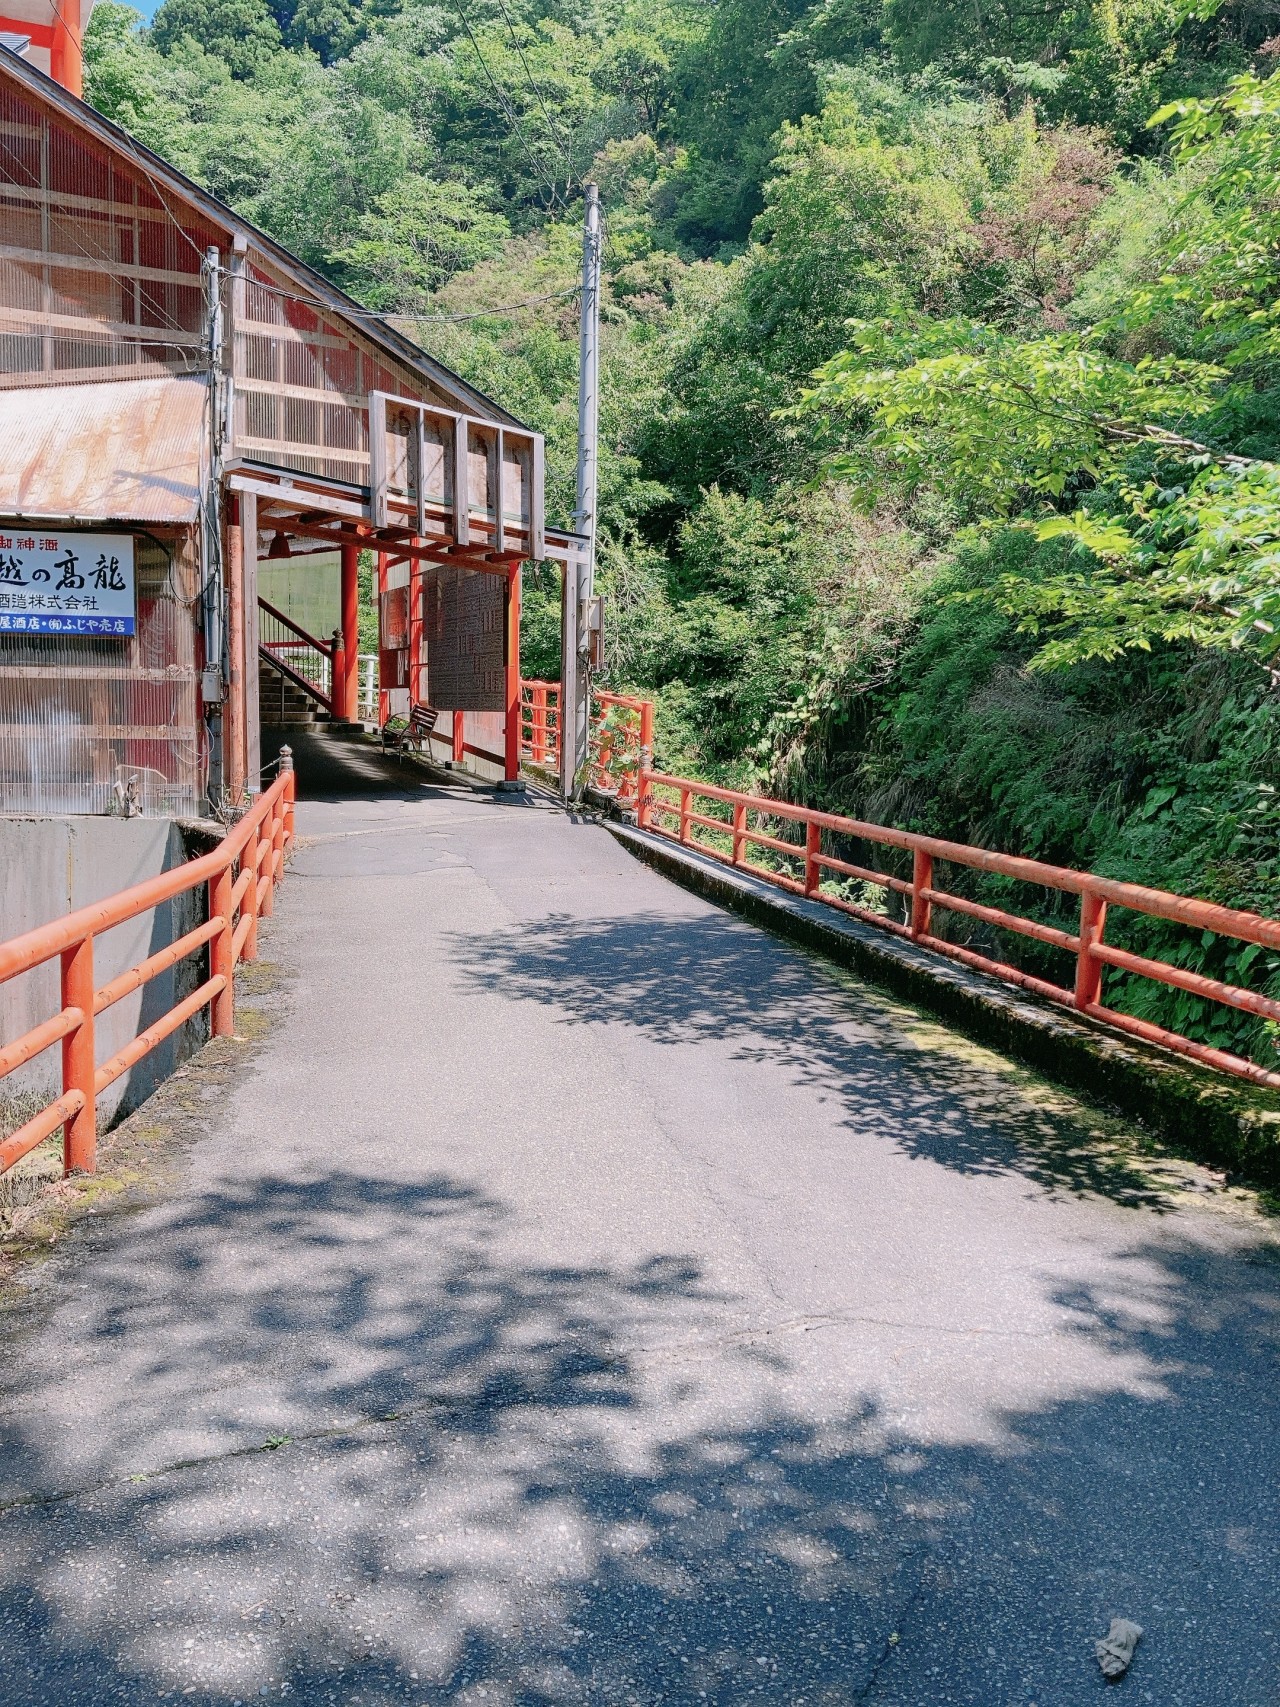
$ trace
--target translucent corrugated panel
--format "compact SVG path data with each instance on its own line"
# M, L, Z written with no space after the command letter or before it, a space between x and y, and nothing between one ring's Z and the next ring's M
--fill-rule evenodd
M138 633L132 638L0 635L0 812L18 814L125 812L129 815L171 816L195 813L201 805L207 761L204 730L197 708L196 612L197 580L191 540L175 530L169 541L136 537Z
M219 237L192 210L167 208L141 168L127 166L70 125L57 121L13 90L0 90L0 218L8 253L0 269L0 384L67 383L78 379L136 375L161 368L184 371L201 368L205 310L201 268L204 250Z

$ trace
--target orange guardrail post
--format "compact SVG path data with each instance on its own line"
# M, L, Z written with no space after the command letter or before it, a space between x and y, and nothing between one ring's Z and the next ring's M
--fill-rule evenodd
M271 807L271 889L285 877L285 801L276 801L275 806Z
M257 957L257 944L259 904L258 900L259 860L259 836L256 824L251 831L241 856L241 874L248 870L250 879L241 901L241 914L249 919L239 958L244 961L254 961Z
M272 916L274 908L276 813L273 805L272 813L260 824L260 854L259 877L266 876L268 881L259 906L259 915L264 918Z
M285 809L284 824L286 849L291 848L295 838L294 822L296 795L296 774L294 770L292 751L288 745L283 745L279 755L279 771L287 776L284 792Z
M1094 891L1087 889L1081 893L1079 938L1074 995L1075 1006L1082 1010L1100 1002L1104 964L1093 951L1102 940L1105 926L1107 902Z
M83 1100L79 1108L64 1125L64 1172L94 1172L96 1157L96 1117L93 937L89 935L61 952L61 994L63 1007L79 1009L81 1016L79 1023L62 1041L62 1069L63 1093L78 1092Z
M743 852L747 826L747 806L745 802L735 802L733 806L733 828L732 861L735 867L743 863Z
M688 843L690 832L690 822L689 818L691 803L691 791L686 787L681 787L680 794L679 838L682 843Z
M232 900L233 881L230 863L209 882L209 918L220 917L224 923L210 944L210 977L224 977L223 989L213 998L211 1032L214 1037L232 1036L234 1031L234 931Z
M911 910L910 935L916 938L929 934L931 923L931 905L923 891L932 888L933 856L921 848L915 848L913 858L913 871L911 891Z
M821 825L811 820L807 824L804 875L804 886L805 894L811 896L817 893L821 882L821 869L816 861L821 852Z

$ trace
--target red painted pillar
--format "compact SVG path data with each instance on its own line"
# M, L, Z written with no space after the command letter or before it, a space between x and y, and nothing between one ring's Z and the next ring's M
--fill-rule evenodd
M411 704L422 703L424 697L421 691L421 664L423 617L422 603L423 595L421 559L413 558L409 564L409 616L408 625L409 659L408 681ZM415 538L414 545L421 542Z
M455 710L452 715L452 760L455 765L463 765L465 758L465 711Z
M335 707L343 720L354 721L358 718L359 674L359 623L358 548L345 544L341 549L341 565L340 600L344 666L344 677L340 690L335 682Z
M515 565L507 574L505 641L505 689L506 711L505 746L505 776L507 780L516 780L520 773L521 727L520 660L521 566Z
M53 38L50 51L51 58L50 73L53 79L79 99L83 93L83 62L80 0L59 0L54 9Z
M386 724L390 714L388 691L381 684L382 653L384 646L384 637L382 633L382 600L386 591L387 569L387 554L381 551L377 556L377 582L376 586L378 617L379 676L378 697L378 720L380 727Z

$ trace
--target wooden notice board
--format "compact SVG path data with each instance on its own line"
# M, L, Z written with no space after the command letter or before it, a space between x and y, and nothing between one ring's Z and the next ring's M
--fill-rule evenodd
M501 711L505 709L505 577L451 566L431 567L423 574L424 626L429 702L438 708L463 711Z

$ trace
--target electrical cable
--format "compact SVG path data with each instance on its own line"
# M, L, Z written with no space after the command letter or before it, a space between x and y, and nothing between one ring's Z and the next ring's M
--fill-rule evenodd
M545 164L538 160L529 143L509 98L497 83L484 58L467 16L462 0L454 0L455 8L485 76L500 106L512 127L535 171L541 176L545 171ZM552 205L564 205L553 178L550 184Z
M541 89L534 78L523 49L516 34L505 0L499 0L499 5L514 47L520 59L531 88L547 122L549 133L559 150L567 168L566 191L571 189L575 173L573 161L568 149L562 138L542 95Z
M376 311L334 306L315 296L305 295L254 277L251 282L254 289L345 319L382 324L401 321L412 324L431 323L458 323L499 316L579 293L580 287L576 285L509 304L495 306L459 314L393 314Z

